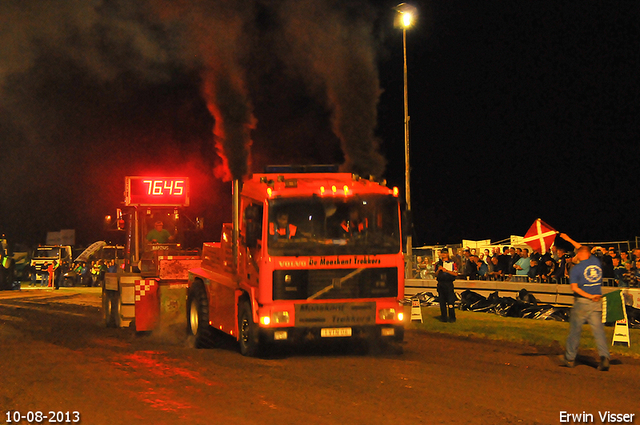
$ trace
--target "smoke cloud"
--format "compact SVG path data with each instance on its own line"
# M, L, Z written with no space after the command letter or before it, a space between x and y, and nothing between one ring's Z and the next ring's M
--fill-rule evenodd
M253 12L252 2L224 1L165 1L153 3L156 12L163 22L169 20L182 30L183 58L184 62L200 70L202 81L201 93L215 122L213 131L216 149L221 161L215 169L216 176L226 181L232 178L241 178L248 174L250 161L249 149L251 145L251 130L255 128L256 121L245 83L246 79L246 71L241 64L242 58L249 54L247 50L247 27L251 24Z
M378 99L381 91L376 66L375 38L372 25L377 16L360 1L176 0L68 0L63 2L4 0L0 4L0 147L5 175L0 186L2 227L10 227L6 221L22 219L22 227L48 226L50 231L76 224L62 224L63 219L74 220L79 215L101 216L92 211L70 214L66 207L59 207L49 223L39 217L57 204L89 206L88 197L101 193L110 206L120 201L123 176L145 172L178 172L186 165L197 168L197 176L205 169L223 180L243 177L257 170L254 165L298 160L302 162L343 161L342 170L381 177L385 166L375 135ZM32 218L10 208L4 198L35 206ZM252 161L251 149L259 150L259 161Z
M386 162L378 150L378 143L373 132L377 123L377 104L381 92L375 60L372 20L364 6L359 4L357 10L345 8L345 2L321 2L310 0L290 0L283 3L280 10L283 22L284 40L290 47L289 55L285 57L291 67L306 78L320 100L326 102L331 111L332 129L340 140L345 157L343 169L365 175L382 176Z

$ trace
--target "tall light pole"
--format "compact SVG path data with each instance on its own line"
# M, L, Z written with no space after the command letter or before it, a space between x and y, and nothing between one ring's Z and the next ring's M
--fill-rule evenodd
M406 51L406 30L411 27L415 19L416 13L416 8L405 3L401 3L395 8L398 13L396 21L396 26L402 27L403 37L403 49L404 67L403 71L404 83L404 139L405 161L405 196L407 217L411 218L410 170L409 125L408 102L407 54ZM409 231L406 238L406 250L405 273L405 277L412 277L412 235Z

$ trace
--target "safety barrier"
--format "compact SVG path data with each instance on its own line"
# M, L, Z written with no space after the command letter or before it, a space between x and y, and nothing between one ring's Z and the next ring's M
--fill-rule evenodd
M570 285L562 284L535 283L527 282L499 281L464 280L456 280L454 283L455 292L459 293L468 289L478 293L486 297L492 293L497 291L499 296L504 297L511 297L515 298L522 289L526 289L530 293L535 296L538 301L542 303L564 306L573 304L574 297ZM405 279L405 295L410 297L421 292L427 291L437 295L437 281L434 279ZM640 289L635 288L631 289L611 287L603 287L602 290L604 294L620 289L624 289L625 294L633 299L633 306L640 309Z
M494 278L480 279L486 281L503 281L520 282L543 283L548 283L550 282L542 282L540 278L533 280L527 276L521 275L513 275L503 278ZM424 270L418 272L414 272L414 279L435 279L435 275L431 272ZM615 279L611 278L602 278L602 286L606 287L607 286L616 287L618 286ZM568 284L568 278L564 277L561 282L556 282L555 280L550 283Z

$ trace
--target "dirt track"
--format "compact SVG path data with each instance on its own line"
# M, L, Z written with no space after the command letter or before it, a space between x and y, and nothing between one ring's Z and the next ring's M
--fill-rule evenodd
M35 411L79 411L82 424L142 424L215 423L226 419L232 423L279 424L284 422L312 424L337 423L359 424L392 423L549 424L560 423L560 411L593 414L595 423L599 423L598 412L635 413L635 423L640 423L637 393L640 365L637 361L614 359L611 370L605 373L595 370L595 359L581 358L587 363L570 370L559 366L559 347L546 349L407 332L403 355L391 353L364 354L350 346L311 347L285 352L267 359L245 358L239 355L233 341L227 340L221 349L197 350L187 348L181 339L153 336L138 337L131 329L105 329L100 322L98 299L95 295L72 295L63 291L35 290L0 294L0 423L6 419L6 410Z

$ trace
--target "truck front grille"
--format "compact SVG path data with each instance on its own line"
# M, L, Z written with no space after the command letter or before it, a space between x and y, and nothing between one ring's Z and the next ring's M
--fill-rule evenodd
M364 269L334 269L312 270L277 270L273 272L273 300L299 300L312 298L321 300L334 299L373 298L398 297L398 273L397 268L366 268Z

